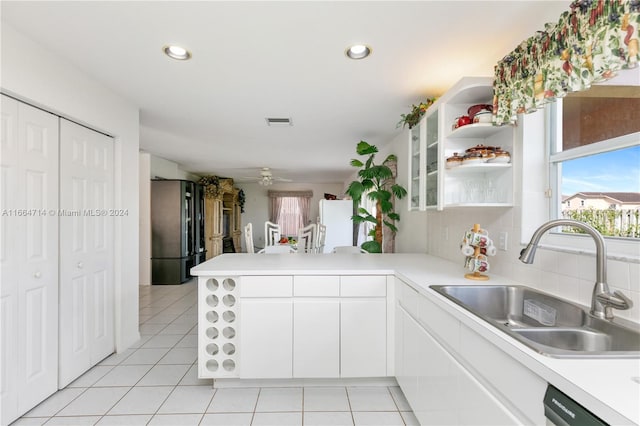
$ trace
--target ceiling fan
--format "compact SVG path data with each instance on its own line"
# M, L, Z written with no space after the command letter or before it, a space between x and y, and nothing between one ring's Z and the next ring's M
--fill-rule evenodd
M266 186L272 185L274 181L283 182L290 182L293 180L273 176L271 169L267 167L263 167L260 171L260 177L246 177L246 179L255 180L261 185Z

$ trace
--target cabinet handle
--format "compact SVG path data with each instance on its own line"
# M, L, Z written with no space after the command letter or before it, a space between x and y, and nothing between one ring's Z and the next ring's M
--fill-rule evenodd
M84 265L83 262L78 262L77 267L78 269L82 269Z
M34 273L33 276L33 277L37 279L41 278L41 273L42 272L38 271Z

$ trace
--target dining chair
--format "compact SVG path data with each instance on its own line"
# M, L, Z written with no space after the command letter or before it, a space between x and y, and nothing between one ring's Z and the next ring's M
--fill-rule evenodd
M281 233L280 225L266 220L265 225L265 246L276 245L279 241Z
M254 253L255 251L253 240L253 238L252 223L247 223L247 224L244 228L244 232L246 251L248 253Z
M368 253L368 252L356 246L336 246L335 248L334 246L332 253L343 254L363 254Z
M327 229L327 226L323 224L319 223L318 223L317 227L316 248L316 252L319 253L324 253L324 249Z
M312 223L298 230L297 241L297 249L298 253L315 253L317 248L317 225Z
M270 254L291 253L295 253L296 251L291 245L287 244L277 244L275 245L270 245L259 251L258 253L263 254Z

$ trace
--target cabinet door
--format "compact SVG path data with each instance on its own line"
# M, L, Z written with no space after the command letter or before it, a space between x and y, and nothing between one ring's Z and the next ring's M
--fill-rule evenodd
M417 346L417 361L416 367L417 381L417 397L415 401L411 401L413 410L421 425L516 425L522 423L510 412L479 382L428 333L409 317L410 324L418 330L416 338Z
M58 343L58 117L2 95L2 122L0 184L2 207L8 214L2 215L0 253L2 281L1 290L1 396L2 416L0 423L6 425L57 390Z
M340 302L328 300L298 300L294 303L293 336L293 377L312 378L326 377L335 378L340 376Z
M61 123L61 137L60 208L65 214L60 216L60 231L65 237L60 240L60 352L59 388L63 387L114 351L114 305L113 216L108 212L113 209L113 141L110 137L63 119Z
M417 210L421 208L420 199L420 195L422 190L420 169L423 156L423 145L421 135L424 128L424 119L420 123L409 130L409 177L409 181L407 186L409 203L408 208L410 210Z
M418 363L425 361L419 359L418 350L419 328L408 314L402 308L398 307L399 316L401 321L400 330L401 337L399 342L401 345L400 355L401 357L399 361L402 365L402 374L397 376L397 380L404 394L412 407L416 406L417 400L417 387Z
M428 112L426 119L426 164L425 195L425 201L426 207L434 207L438 206L441 211L439 180L439 162L440 157L439 150L440 142L438 125L439 109L434 109Z
M293 317L292 301L288 299L260 299L242 298L239 317L240 324L239 331L240 345L238 349L240 354L239 372L241 378L292 378L292 359L293 347L292 343Z
M341 334L340 338L341 352L341 377L383 377L387 375L386 368L386 356L387 352L386 343L386 298L379 298L375 299L363 299L343 300L340 307L341 323Z

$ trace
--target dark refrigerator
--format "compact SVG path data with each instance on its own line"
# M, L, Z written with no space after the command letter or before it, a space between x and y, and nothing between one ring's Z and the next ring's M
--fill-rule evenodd
M185 180L155 180L151 180L151 216L152 238L152 284L179 284L183 283L191 278L190 269L200 262L200 257L204 258L204 247L199 244L204 238L201 225L205 221L202 212L202 201L197 199L202 196L202 191L197 189L198 185L193 182Z

